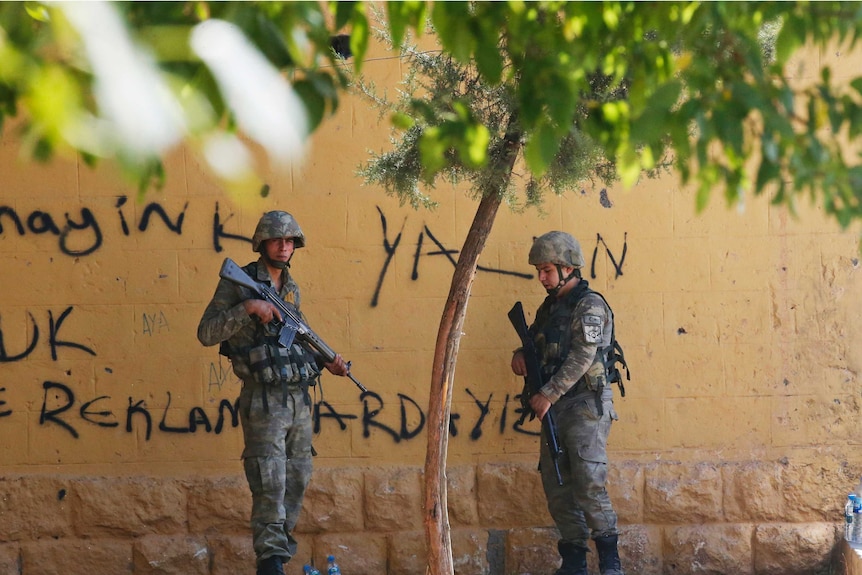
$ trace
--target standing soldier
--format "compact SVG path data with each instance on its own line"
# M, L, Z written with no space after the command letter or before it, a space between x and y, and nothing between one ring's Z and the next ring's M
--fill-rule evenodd
M229 357L235 373L243 382L239 403L244 442L242 457L246 476L252 495L252 517L253 546L257 560L257 575L284 575L283 566L296 553L297 543L292 534L301 509L303 497L312 473L312 432L311 403L308 388L315 384L324 365L332 374L345 376L349 369L340 354L330 363L325 363L313 349L296 340L286 350L278 345L278 331L273 323L281 320L281 314L274 304L254 297L250 290L222 278L198 325L198 338L204 346L221 344L220 353ZM299 310L300 290L289 273L289 265L295 249L305 246L305 238L295 219L288 212L272 211L262 215L252 238L252 249L261 256L243 268L250 277L273 288L280 296Z
M535 342L544 386L530 398L530 407L541 420L552 409L562 451L558 460L562 485L558 479L549 449L541 449L540 464L543 485L550 513L561 535L557 546L563 562L555 575L588 575L586 555L590 538L594 539L602 575L623 575L617 547L618 537L617 518L605 486L608 461L606 447L612 421L617 419L608 370L616 368L606 364L613 351L613 314L603 297L590 289L579 271L585 263L580 244L568 233L553 231L536 238L529 253L529 263L535 266L540 281L549 294L537 311L535 320L529 331ZM514 373L523 376L527 374L523 349L517 349L510 364Z

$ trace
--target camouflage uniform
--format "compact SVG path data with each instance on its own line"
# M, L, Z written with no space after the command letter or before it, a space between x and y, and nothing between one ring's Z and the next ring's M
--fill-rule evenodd
M198 338L205 346L221 344L220 352L230 358L233 370L243 383L239 402L244 441L242 457L246 476L252 496L252 517L253 546L259 563L278 556L285 563L296 553L297 543L292 534L300 513L303 497L312 473L312 424L308 386L314 384L320 369L317 358L308 350L295 342L289 350L280 349L275 340L278 331L270 324L264 325L244 311L243 302L254 297L250 290L222 278L198 326ZM299 309L300 290L285 267L279 296ZM262 257L242 268L259 283L273 285ZM256 231L255 250L259 250L261 242ZM280 234L276 229L271 235L275 237Z
M534 335L544 375L549 378L541 391L553 404L562 454L558 462L564 485L559 486L548 448L541 449L541 466L543 483L550 511L563 538L585 548L591 537L615 534L617 519L605 487L608 461L606 447L612 421L617 419L613 406L612 387L606 385L603 364L597 352L600 347L609 346L613 320L609 308L598 294L586 292L587 281L581 279L577 287L560 301L550 295L539 309L531 331ZM598 415L597 392L601 394L602 415Z
M535 240L529 259L532 265L551 263L557 266L560 282L538 309L530 331L535 341L544 383L540 391L551 403L562 451L558 463L563 485L559 484L545 436L541 442L540 468L549 510L561 535L558 545L564 562L557 575L586 575L586 553L591 537L595 542L602 574L622 575L617 549L617 518L605 486L608 460L606 448L612 422L618 418L613 405L613 393L602 358L613 338L613 313L601 295L589 289L588 281L579 278L584 261L580 246L572 236L563 232L550 232ZM578 277L577 283L559 298L561 287ZM576 270L567 278L562 277L562 267L572 267Z

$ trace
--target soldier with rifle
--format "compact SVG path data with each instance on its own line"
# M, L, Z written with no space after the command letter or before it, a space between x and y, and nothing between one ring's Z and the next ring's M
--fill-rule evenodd
M580 244L567 232L553 231L536 238L529 253L529 263L536 268L539 280L548 293L528 331L526 345L516 350L511 361L512 372L525 377L527 384L522 398L526 408L542 420L541 475L550 513L560 533L558 549L563 561L555 575L587 575L588 541L594 540L602 575L623 575L618 550L617 518L605 486L608 464L606 445L612 422L618 418L613 405L612 383L621 383L615 363L622 360L615 345L613 314L602 295L591 290L580 272L585 263ZM530 364L538 364L541 381L531 390ZM510 313L513 324L524 323L519 301Z
M223 274L198 326L198 339L205 346L220 344L220 353L229 357L235 373L243 382L239 403L244 442L243 465L252 497L251 523L258 575L284 575L283 565L297 552L297 542L291 533L298 519L305 491L312 474L312 420L309 387L315 385L323 366L337 376L349 375L349 364L323 344L307 327L300 312L300 290L288 271L294 250L305 246L305 238L295 219L288 212L272 211L262 215L252 238L252 248L260 257L232 275ZM289 326L285 317L289 312L291 317Z

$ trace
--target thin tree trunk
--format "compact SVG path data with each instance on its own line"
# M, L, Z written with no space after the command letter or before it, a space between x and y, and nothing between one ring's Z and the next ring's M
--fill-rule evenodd
M453 565L448 517L445 464L447 458L448 432L456 360L468 301L476 271L477 262L486 241L501 201L499 196L492 194L482 199L460 254L439 328L435 350L428 413L428 442L425 467L425 521L428 540L428 559L429 573L433 575L453 574Z
M425 525L428 548L428 575L453 575L454 570L451 547L446 478L446 465L448 446L448 432L456 362L468 302L479 258L492 227L520 147L520 137L506 138L501 164L508 167L508 171L504 170L498 193L488 193L481 200L458 259L438 331L435 349L428 412L427 430L428 436L425 467Z

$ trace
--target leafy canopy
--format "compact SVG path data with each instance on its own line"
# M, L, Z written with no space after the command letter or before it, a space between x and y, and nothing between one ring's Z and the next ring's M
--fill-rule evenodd
M806 191L843 225L862 215L862 168L845 143L855 144L862 126L862 77L836 83L828 67L806 84L792 75L791 58L803 46L854 48L862 21L862 4L846 2L565 2L561 1L437 2L385 2L389 33L397 48L411 32L422 33L428 18L453 62L472 66L487 87L504 86L519 111L518 124L525 143L524 160L536 179L548 174L575 124L580 137L598 147L628 186L672 151L684 182L695 184L701 208L714 188L722 186L728 202L739 202L747 192L771 191L775 200L792 206L797 196ZM342 31L340 53L352 52L354 69L359 71L371 36L366 2L202 2L0 3L0 129L7 117L22 115L22 142L34 157L45 160L62 149L82 153L88 161L114 155L145 187L161 177L159 158L182 139L198 148L224 178L234 178L254 167L240 161L247 153L244 137L257 141L277 160L295 160L290 149L336 109L345 81L343 60L333 52L333 37ZM485 163L495 147L479 116L454 99L445 121L417 135L426 182L458 156L464 165ZM100 35L113 27L94 28L80 11L122 24L112 42L97 43ZM245 81L228 88L228 79L246 78L251 69L265 71L266 82ZM768 54L761 50L763 30L778 34ZM214 38L228 38L238 49L217 53ZM114 85L138 87L119 97L106 88ZM612 89L595 90L598 77ZM239 52L230 69L218 69ZM230 26L201 26L212 21ZM280 86L274 76L290 79ZM130 106L136 95L143 104Z
M698 208L704 207L713 188L723 186L727 202L741 202L746 192L761 193L771 188L774 200L792 205L801 191L822 199L825 209L843 225L862 215L862 170L841 141L857 139L862 128L861 77L837 85L826 67L806 85L793 75L790 58L803 46L853 48L857 42L862 4L834 2L755 3L751 2L446 2L434 3L431 19L444 49L460 62L473 64L486 82L509 84L520 114L518 121L526 137L525 162L539 178L550 168L575 122L583 136L601 147L627 185L633 184L644 170L654 169L670 150L684 182L696 184ZM442 127L422 133L422 165L426 170L446 166L450 150L474 150L481 118L460 114L455 112ZM604 78L610 85L625 87L625 98L607 97L608 92L595 90L595 77ZM768 50L763 50L764 33L776 35Z
M38 160L47 160L59 151L79 152L91 164L101 157L116 157L129 173L140 180L142 192L163 177L160 158L174 145L183 140L202 150L214 169L224 169L223 161L235 152L234 159L248 153L241 136L255 140L277 159L295 159L295 150L286 150L285 136L266 126L267 121L296 132L293 140L302 140L330 113L337 109L340 89L345 85L342 56L353 54L355 66L360 67L368 44L363 4L350 2L329 5L312 2L182 2L22 3L0 2L0 130L7 118L21 115L21 136L27 151ZM220 173L228 179L241 179L250 166L240 165L234 173ZM335 36L337 30L352 28L351 36ZM285 109L284 98L294 99L295 106Z

